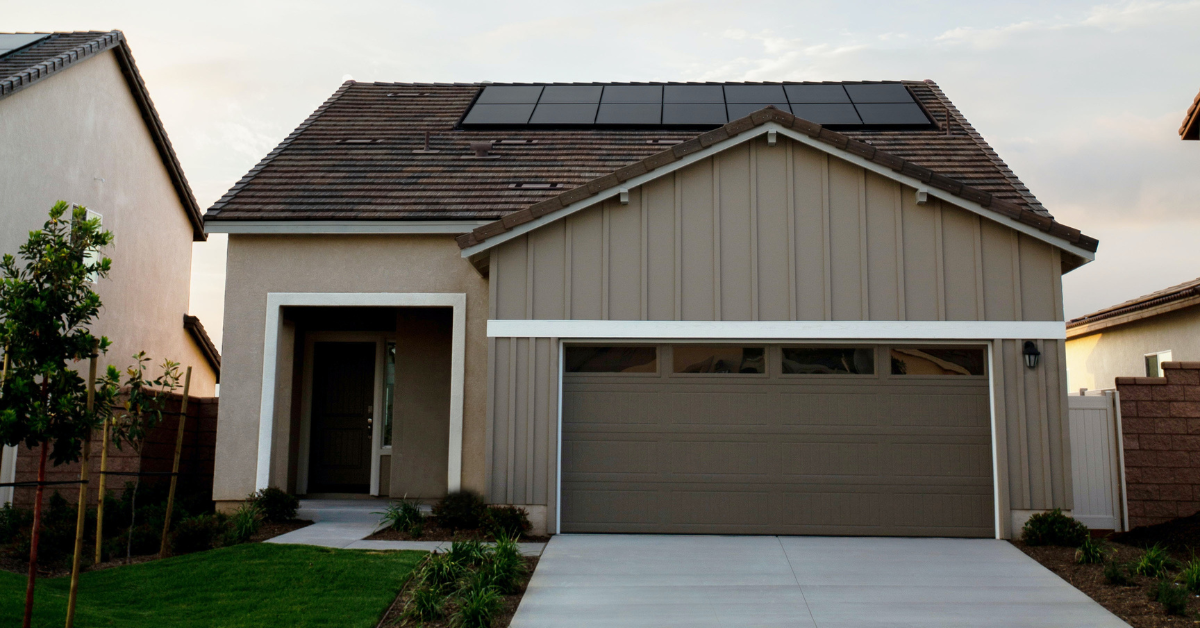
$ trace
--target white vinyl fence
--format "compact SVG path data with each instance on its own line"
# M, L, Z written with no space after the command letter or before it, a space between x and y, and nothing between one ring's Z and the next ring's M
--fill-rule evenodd
M1125 505L1124 457L1121 433L1119 397L1117 391L1100 391L1085 395L1073 394L1068 396L1074 502L1072 516L1091 528L1121 531L1128 529L1128 517Z

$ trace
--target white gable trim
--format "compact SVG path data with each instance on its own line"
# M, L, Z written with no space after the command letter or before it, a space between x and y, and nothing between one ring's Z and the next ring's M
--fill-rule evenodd
M455 235L467 233L478 227L491 223L492 221L465 220L455 221L319 221L290 221L286 220L272 221L234 221L210 221L205 223L205 233L248 234L314 234L329 235L352 234L370 235L389 234L450 234Z
M487 322L487 337L653 340L671 339L686 340L736 340L759 339L812 341L817 340L918 340L926 341L1024 339L1064 340L1066 336L1065 322L1061 321L689 321L492 319Z
M1094 253L1060 238L985 208L979 204L929 186L920 180L898 172L774 122L769 122L722 141L663 166L546 215L520 225L461 251L462 257L467 258L608 199L618 196L621 190L637 187L737 145L773 131L784 135L802 144L826 153L892 180L926 193L945 202L978 215L1069 252L1087 261L1094 261Z

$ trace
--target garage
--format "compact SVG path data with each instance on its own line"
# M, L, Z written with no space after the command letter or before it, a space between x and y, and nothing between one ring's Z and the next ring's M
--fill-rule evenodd
M564 348L562 389L561 508L562 532L588 532L993 537L996 532L987 353L984 346L864 345L782 345L746 342L713 344L576 344Z

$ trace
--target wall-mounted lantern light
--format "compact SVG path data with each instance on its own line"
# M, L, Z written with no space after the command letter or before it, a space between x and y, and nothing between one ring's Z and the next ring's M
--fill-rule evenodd
M1025 363L1028 368L1033 369L1037 367L1040 356L1040 352L1034 342L1028 340L1024 342L1023 349L1023 354Z

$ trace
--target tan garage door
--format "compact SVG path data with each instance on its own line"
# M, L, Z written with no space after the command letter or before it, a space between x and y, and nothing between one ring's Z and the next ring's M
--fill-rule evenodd
M988 386L983 348L902 346L840 347L787 347L748 345L570 346L564 361L562 455L562 530L568 532L710 533L991 537L995 533Z

